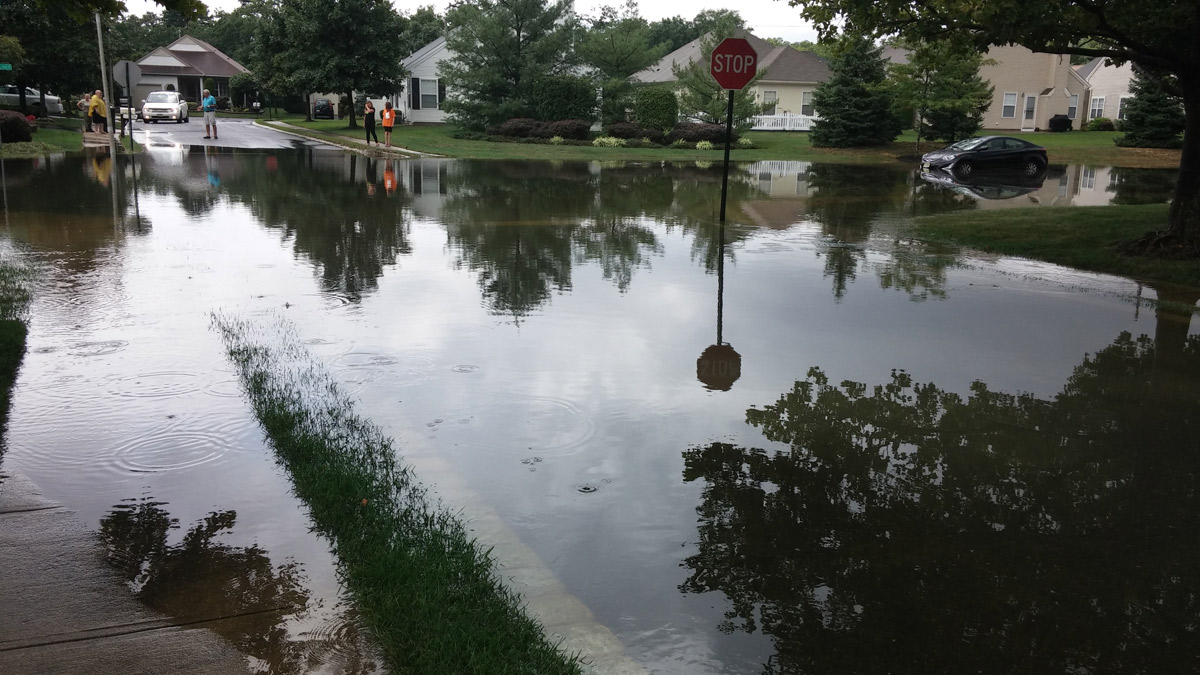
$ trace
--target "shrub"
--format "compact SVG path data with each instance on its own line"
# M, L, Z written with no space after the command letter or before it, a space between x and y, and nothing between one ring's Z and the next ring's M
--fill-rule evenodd
M643 137L639 140L643 146L650 146L654 144L654 142L648 137Z
M741 147L746 148L750 148L754 147L754 142L750 139L746 137L742 137L738 139L737 144Z
M561 136L553 136L549 141L550 144L555 145L562 145L565 139Z
M673 90L667 87L643 87L638 90L635 96L634 107L635 121L644 128L664 131L674 128L678 120L678 100Z
M521 138L532 136L536 134L544 124L540 121L530 118L512 118L488 131L497 135Z
M717 143L724 143L727 128L723 124L684 123L678 125L666 136L668 140L683 140L691 142L707 141ZM730 140L735 142L740 138L735 129Z
M609 136L602 136L593 140L592 144L596 147L624 147L626 144L626 140L621 138L617 138Z
M676 139L670 143L670 147L677 149L681 149L688 148L692 147L692 144L684 140L680 139Z
M714 149L714 145L711 141L704 140L696 142L695 149L700 150L710 150Z
M564 139L587 140L590 134L591 124L589 121L582 119L561 119L544 125L544 137L562 136Z
M629 122L616 122L605 127L605 134L611 137L629 139L637 138L643 135L643 131L637 124Z
M590 120L594 117L597 103L597 90L595 84L585 78L570 76L558 76L542 79L536 88L533 102L534 112L540 120L566 120L583 119Z
M226 96L223 96L216 99L217 110L225 111L230 110L230 97Z
M1086 128L1089 131L1115 131L1115 124L1108 118L1102 117L1098 117L1088 121Z
M24 115L19 112L10 110L0 110L0 135L6 143L11 142L27 142L32 140L32 130L29 122Z

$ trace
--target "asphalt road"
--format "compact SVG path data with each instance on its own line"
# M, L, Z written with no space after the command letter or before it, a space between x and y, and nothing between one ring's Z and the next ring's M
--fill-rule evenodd
M259 125L248 119L217 118L218 139L204 139L205 127L201 115L191 116L187 123L180 124L169 122L146 123L135 121L133 125L134 138L138 143L151 146L202 146L236 148L265 149L308 147L326 149L338 149L336 146L287 134Z

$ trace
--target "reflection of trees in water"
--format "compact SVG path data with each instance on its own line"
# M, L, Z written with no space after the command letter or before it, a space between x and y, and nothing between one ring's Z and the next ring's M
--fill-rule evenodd
M732 603L723 630L761 631L773 637L778 652L764 670L773 673L829 673L1194 672L1199 665L1200 551L1195 535L1200 524L1200 455L1196 423L1200 418L1200 337L1156 342L1123 334L1112 345L1085 359L1054 399L996 392L977 381L965 397L895 371L890 381L874 386L848 381L835 386L815 367L775 404L747 411L747 422L791 449L776 453L718 442L685 451L685 480L704 480L698 553L685 561L692 574L680 589L687 592L723 591Z
M1171 200L1179 171L1172 169L1139 169L1112 167L1109 172L1110 181L1106 189L1114 193L1111 204L1160 204Z
M923 243L915 240L898 238L893 243L892 249L886 259L872 265L882 288L904 291L911 300L919 302L930 298L946 299L947 270L958 265L958 253L951 248Z
M288 622L308 613L310 598L298 566L292 562L274 566L266 552L256 546L236 547L218 542L220 533L232 530L237 517L234 511L213 512L187 530L178 544L168 544L169 533L180 526L163 508L163 503L144 500L117 505L101 522L101 535L108 552L108 560L130 585L140 600L179 623L202 623L232 643L242 653L257 660L259 674L305 673L334 653L339 674L375 673L376 667L353 616L343 616L345 630L307 640L295 640L289 635Z
M834 297L839 300L845 295L849 283L857 277L858 266L866 257L864 245L870 236L872 221L883 212L899 212L909 196L906 172L875 166L832 164L812 164L807 173L807 181L812 191L809 201L808 215L821 225L824 237L818 249L818 256L825 258L825 276L832 278Z

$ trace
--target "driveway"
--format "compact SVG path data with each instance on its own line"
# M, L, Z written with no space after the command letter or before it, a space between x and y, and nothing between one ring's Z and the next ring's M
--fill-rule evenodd
M133 124L135 141L148 146L206 146L232 148L267 149L308 147L326 149L341 149L336 146L313 140L290 135L259 125L248 119L217 118L218 139L204 139L205 127L202 118L198 113L183 124L167 122L149 123L137 122Z

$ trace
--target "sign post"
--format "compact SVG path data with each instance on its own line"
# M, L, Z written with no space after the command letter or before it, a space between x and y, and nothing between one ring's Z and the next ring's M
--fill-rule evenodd
M121 121L121 136L124 138L126 122L126 111L128 111L128 122L130 130L131 147L132 151L133 112L134 102L133 92L142 75L140 67L134 62L127 60L121 60L114 64L112 74L115 81L123 87L127 104L122 106L118 100L118 117Z
M726 38L712 51L710 71L719 86L728 90L728 101L720 216L721 223L725 223L730 150L733 120L735 93L749 84L757 74L757 55L747 40L740 38Z

